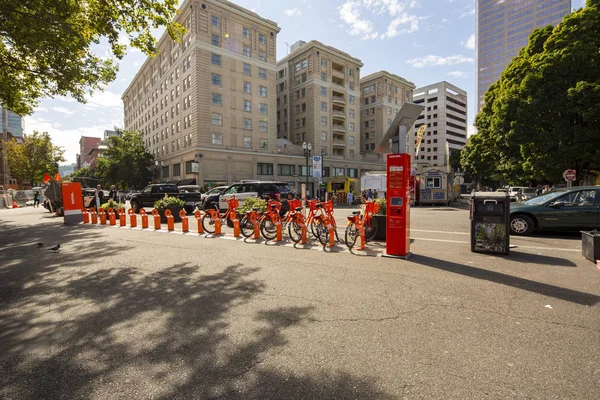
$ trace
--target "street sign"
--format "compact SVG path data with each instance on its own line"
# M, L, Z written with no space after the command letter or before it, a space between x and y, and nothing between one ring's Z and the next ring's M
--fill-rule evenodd
M322 169L322 157L316 155L312 157L313 164L312 167L313 167L312 172L313 177L319 180L321 180L322 176L321 177Z
M571 169L570 169L563 171L563 177L567 182L571 182L576 180L576 171Z

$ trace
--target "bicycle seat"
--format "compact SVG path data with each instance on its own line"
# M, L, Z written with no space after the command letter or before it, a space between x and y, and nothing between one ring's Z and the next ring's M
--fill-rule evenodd
M358 211L353 211L352 214L355 215L360 215L360 211L356 210Z
M298 207L294 209L296 212L300 212L302 209L302 207Z

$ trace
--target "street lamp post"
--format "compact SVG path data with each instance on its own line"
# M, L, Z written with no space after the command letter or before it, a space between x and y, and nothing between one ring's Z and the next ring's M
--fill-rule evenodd
M311 143L309 143L303 142L302 147L304 151L304 155L306 160L306 189L308 193L309 173L309 158L311 155L312 147Z

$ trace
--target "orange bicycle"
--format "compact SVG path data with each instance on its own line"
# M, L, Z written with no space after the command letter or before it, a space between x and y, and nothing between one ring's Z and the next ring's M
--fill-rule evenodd
M251 210L246 212L240 223L241 232L244 237L248 238L252 236L254 232L254 226L255 222L259 224L263 213L260 212L260 208L256 207Z
M300 242L302 238L302 225L305 225L305 219L302 213L302 209L301 204L296 207L290 209L287 216L286 216L288 220L287 225L289 235L291 240L296 243ZM296 205L296 203L290 205Z
M215 233L215 220L220 219L222 224L224 224L229 220L235 219L237 216L236 210L239 206L238 200L234 197L231 198L226 200L228 205L228 208L226 212L222 214L219 209L218 204L215 204L215 209L209 209L205 214L202 219L202 225L205 231L209 233Z
M379 211L379 205L374 201L367 201L364 197L365 207L365 212L361 219L360 211L354 211L352 216L348 216L348 221L345 232L345 244L351 249L355 244L357 239L360 235L359 227L364 228L365 242L372 240L376 235L378 231L378 221L371 217Z
M267 210L260 219L260 226L261 232L264 238L268 240L274 240L277 236L277 224L281 224L282 220L280 214L282 203L278 201L269 199L267 205Z

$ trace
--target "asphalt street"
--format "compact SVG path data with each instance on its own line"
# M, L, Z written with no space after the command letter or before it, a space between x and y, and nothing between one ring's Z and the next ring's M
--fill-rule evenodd
M407 260L378 257L383 251L382 243L372 243L367 251L350 253L339 245L329 252L316 245L297 248L289 244L245 242L227 235L223 238L106 226L67 226L40 207L0 211L0 399L413 399L566 399L597 399L600 392L600 269L582 257L579 234L548 234L510 240L514 246L509 257L470 253L468 212L461 208L412 208L412 256ZM341 220L349 209L335 211ZM48 249L60 242L59 251Z

